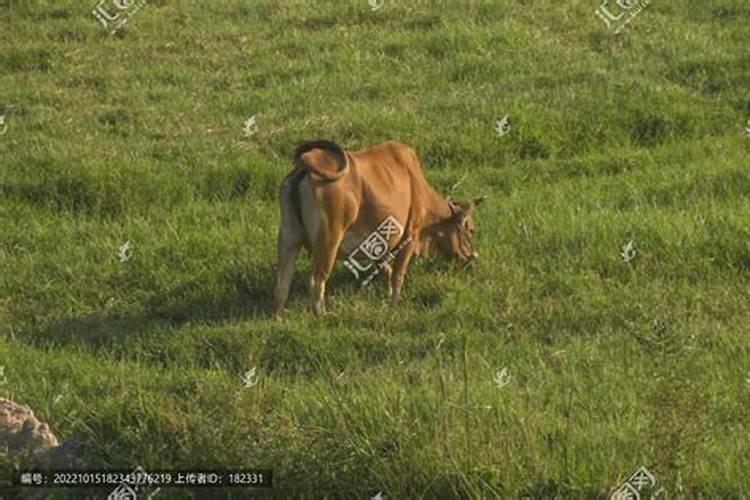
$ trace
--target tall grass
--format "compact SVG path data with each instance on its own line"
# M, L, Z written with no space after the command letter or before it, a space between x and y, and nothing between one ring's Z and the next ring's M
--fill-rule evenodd
M6 0L0 4L0 110L8 127L0 140L0 355L6 379L0 395L30 405L61 438L84 435L88 467L134 469L273 468L275 485L270 491L164 489L156 498L370 498L380 492L387 498L602 498L644 465L673 498L746 498L750 490L748 292L750 229L747 121L750 117L749 5L739 0L653 2L616 36L594 14L598 2L509 1L390 1L374 12L364 0L297 2L219 0L203 3L151 0L114 37L92 17L90 5L71 1ZM393 138L416 148L432 185L443 193L466 174L456 197L491 196L477 213L479 265L470 273L441 262L416 262L407 275L403 302L392 309L379 279L362 290L343 267L337 267L328 288L329 314L319 320L308 312L308 257L300 259L285 320L270 319L278 215L276 192L297 143L320 136L353 150ZM43 491L51 497L102 498L107 490ZM27 461L0 453L4 477ZM241 376L255 366L259 384L244 389ZM498 138L495 122L508 114L511 132ZM624 263L620 248L632 239L637 257ZM259 131L247 138L242 124L255 115ZM120 263L117 250L130 240L131 260ZM507 386L493 381L503 367L510 376Z

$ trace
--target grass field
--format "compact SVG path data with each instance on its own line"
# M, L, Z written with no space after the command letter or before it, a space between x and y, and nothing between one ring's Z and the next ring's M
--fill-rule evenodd
M92 15L93 1L0 0L0 109L6 128L0 140L0 360L5 378L0 395L31 406L62 439L77 433L87 438L86 466L119 469L273 468L273 489L161 490L159 498L435 498L604 498L643 465L670 498L750 498L750 287L750 29L750 5L742 0L652 2L617 35L594 13L601 1L504 0L387 0L374 11L366 0L213 0L205 2L150 0L114 36ZM479 264L469 272L435 260L411 265L400 306L390 307L381 281L363 289L340 263L328 287L328 314L318 320L308 311L308 257L300 259L285 320L271 319L278 221L277 190L296 144L326 137L352 150L394 139L416 148L432 186L444 193L466 174L454 197L491 196L477 213ZM106 498L108 489L43 492L50 498ZM25 466L24 458L0 454L4 468ZM511 131L501 136L494 127L508 115ZM628 262L619 253L630 240L636 253ZM245 135L242 124L254 115L258 129ZM255 366L254 385L245 388L242 375ZM129 261L117 256L129 240Z

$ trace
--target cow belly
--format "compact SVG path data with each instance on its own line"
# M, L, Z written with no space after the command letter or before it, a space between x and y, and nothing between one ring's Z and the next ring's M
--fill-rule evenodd
M351 230L345 234L340 247L339 254L339 258L346 258L351 254L366 240L370 233L364 233L359 231Z
M347 230L342 238L337 257L344 260L357 251L357 258L362 259L366 258L360 247L364 244L376 233L387 236L388 247L392 249L402 239L402 234L393 232L393 227L389 231L381 227L387 219L392 218L396 221L399 229L403 230L404 222L409 215L406 206L391 210L373 209L360 212L356 220ZM313 192L308 175L299 183L300 207L306 239L314 246L322 222L321 217L313 200ZM382 200L378 199L373 204L384 206L391 206L398 205L397 200L408 198L408 194L400 193L397 189L389 192L390 199ZM374 245L371 250L377 249L379 245Z
M390 249L394 248L402 238L404 229L402 223L393 216L396 226L389 222L387 227L383 226L385 219L379 225L369 224L353 224L344 235L339 250L339 258L346 258L356 252L359 257L365 257L369 258L373 255L378 258L384 257L383 248L384 248L383 241L388 243L384 246Z

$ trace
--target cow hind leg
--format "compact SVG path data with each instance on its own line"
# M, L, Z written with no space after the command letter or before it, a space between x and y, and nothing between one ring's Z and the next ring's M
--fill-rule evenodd
M302 224L297 218L291 200L291 190L297 188L292 181L286 181L283 185L280 193L281 215L281 223L278 234L278 243L277 247L278 259L276 282L274 293L275 305L275 315L278 319L282 314L289 292L291 282L294 274L295 262L301 247L304 243L304 228Z
M274 294L275 300L275 315L278 319L282 315L288 296L294 272L296 259L302 245L302 240L286 237L282 234L284 230L281 230L279 235L278 252L278 264L276 280L276 285Z
M312 308L313 313L318 316L325 313L325 291L326 283L334 266L339 247L343 238L343 232L340 228L326 227L321 224L316 240L313 251L313 255L312 272L310 281Z

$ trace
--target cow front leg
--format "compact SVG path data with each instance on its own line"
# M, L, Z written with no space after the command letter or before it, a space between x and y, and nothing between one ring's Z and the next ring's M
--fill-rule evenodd
M411 240L410 242L396 257L391 278L391 301L392 305L396 305L398 303L405 276L409 262L416 248L416 244L414 240Z
M392 273L393 273L391 265L385 262L382 267L383 273L384 271L385 280L388 292L388 296L391 296L393 291L392 282Z
M312 272L310 282L311 291L312 309L313 313L318 316L325 313L325 287L334 265L343 236L344 231L340 228L336 227L325 227L321 225L317 236L313 254Z

